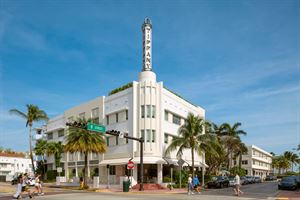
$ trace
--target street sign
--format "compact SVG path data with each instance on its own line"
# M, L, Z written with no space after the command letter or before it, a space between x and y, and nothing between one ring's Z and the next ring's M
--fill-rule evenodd
M91 123L88 123L87 128L88 130L98 132L105 133L106 130L105 126L100 125Z
M186 162L182 159L179 159L178 162L177 162L180 167Z
M56 168L58 173L61 173L62 172L62 168L60 167L58 167Z
M128 169L134 169L134 162L130 161L128 161L127 168Z

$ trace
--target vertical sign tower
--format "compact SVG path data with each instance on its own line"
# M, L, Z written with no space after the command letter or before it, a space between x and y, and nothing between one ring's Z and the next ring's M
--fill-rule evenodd
M149 18L145 18L144 22L142 26L143 38L143 67L142 71L152 71L152 24L150 19Z

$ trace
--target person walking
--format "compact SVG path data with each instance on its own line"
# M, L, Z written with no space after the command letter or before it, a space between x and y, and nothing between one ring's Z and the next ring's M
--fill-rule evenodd
M202 193L200 191L200 183L197 175L197 173L193 179L193 182L194 190L198 192L198 194Z
M17 179L17 190L15 194L13 196L14 199L18 199L23 197L21 195L22 189L22 181L23 179L22 174L20 174Z
M234 179L235 183L234 181L235 185L234 190L236 196L241 196L239 195L244 193L240 190L240 178L238 174L236 172L236 175Z
M194 194L192 190L193 190L193 182L192 184L193 181L192 176L193 175L189 174L188 181L188 195L193 194Z

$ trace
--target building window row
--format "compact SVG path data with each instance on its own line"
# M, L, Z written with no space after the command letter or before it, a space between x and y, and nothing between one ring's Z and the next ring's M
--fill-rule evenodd
M106 115L106 123L107 125L121 122L129 120L128 119L128 110L126 110L112 114L108 115Z
M141 118L145 118L145 116L148 118L155 118L156 114L156 106L154 105L142 105L141 108Z
M144 141L149 143L150 142L155 143L156 139L156 132L155 130L147 129L145 130L141 130L141 136L144 140Z
M129 140L126 138L119 138L118 136L114 136L112 137L106 137L106 145L109 146L116 146L121 145L128 144Z
M248 160L242 160L242 165L248 165Z
M180 117L180 116L170 112L166 110L165 109L164 115L165 121L169 121L169 117L171 116L172 123L179 125L181 125L181 121L182 117Z
M93 108L91 111L91 115L92 121L94 123L99 123L99 107L95 107L97 108ZM83 112L78 114L78 118L82 119L86 119L86 114L87 113ZM68 122L73 122L74 120L74 116L70 116L69 118L68 116Z

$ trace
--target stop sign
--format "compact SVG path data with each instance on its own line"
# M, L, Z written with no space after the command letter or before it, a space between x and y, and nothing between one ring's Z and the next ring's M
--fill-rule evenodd
M130 161L128 161L127 168L128 169L134 169L134 162Z

